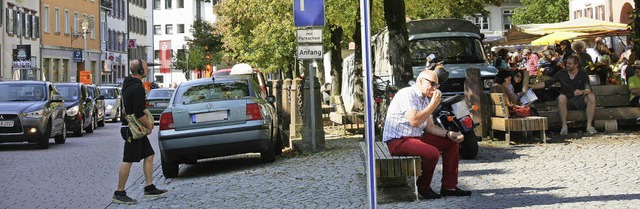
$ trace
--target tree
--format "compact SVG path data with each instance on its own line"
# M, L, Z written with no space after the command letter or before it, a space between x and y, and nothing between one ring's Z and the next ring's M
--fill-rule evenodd
M513 14L512 21L513 24L528 24L549 23L553 23L567 21L569 18L569 0L520 0L524 7L515 9Z
M220 35L214 33L214 27L210 23L200 19L196 19L191 27L194 29L193 38L186 38L188 50L187 48L185 52L179 50L175 55L176 59L172 63L172 68L177 69L181 69L184 73L192 69L204 70L208 64L209 65L213 66L221 62L222 52L222 44ZM185 53L189 53L188 57L188 61Z
M406 0L406 14L408 18L415 19L442 18L463 18L466 16L474 15L479 13L485 16L488 15L488 11L483 7L489 4L498 6L505 0L466 0L462 1L440 0Z

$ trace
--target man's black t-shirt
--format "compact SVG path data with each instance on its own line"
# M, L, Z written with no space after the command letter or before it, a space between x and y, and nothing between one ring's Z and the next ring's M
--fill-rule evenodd
M124 109L125 115L134 114L137 119L145 115L144 112L145 106L146 92L141 80L130 76L125 78L122 89L122 102ZM121 120L123 125L128 125L127 120L122 117Z
M562 70L556 73L555 73L553 77L549 80L545 81L545 86L548 87L556 83L556 82L560 82L561 86L561 93L565 95L567 98L571 98L575 96L574 91L578 89L580 90L591 89L589 84L589 80L587 74L583 71L579 69L574 79L570 79L568 70Z

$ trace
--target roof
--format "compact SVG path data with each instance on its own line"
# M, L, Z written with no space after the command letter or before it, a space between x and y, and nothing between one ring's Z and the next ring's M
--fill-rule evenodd
M563 22L543 24L532 24L516 25L516 27L521 28L523 32L531 34L537 34L542 35L560 31L565 32L580 32L584 33L601 31L616 30L627 30L627 25L625 24L610 22L583 17Z

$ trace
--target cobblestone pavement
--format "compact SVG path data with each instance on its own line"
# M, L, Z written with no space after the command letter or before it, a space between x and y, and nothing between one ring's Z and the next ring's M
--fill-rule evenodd
M547 144L529 144L506 147L503 141L493 142L483 142L478 159L461 161L459 187L471 190L475 193L470 197L451 197L435 200L422 200L418 202L402 201L378 204L378 208L602 208L637 208L640 203L640 170L637 160L640 156L640 132L622 134L599 134L594 137L585 137L578 139L570 139ZM193 165L182 165L179 178L166 180L161 174L160 168L156 166L154 180L159 187L170 189L169 193L164 197L152 199L142 197L142 186L129 187L128 193L140 203L130 206L109 204L108 208L367 208L365 171L360 149L357 143L362 137L327 137L327 151L318 154L306 155L288 153L269 164L260 163L258 155L248 155L212 160ZM439 191L441 173L438 165L432 187ZM139 178L133 185L142 185L143 178Z

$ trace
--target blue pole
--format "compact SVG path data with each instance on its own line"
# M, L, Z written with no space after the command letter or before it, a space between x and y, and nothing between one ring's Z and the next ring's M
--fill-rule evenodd
M365 95L365 115L366 119L365 130L366 132L365 136L367 144L367 189L369 205L371 209L375 209L377 207L376 194L375 170L374 151L375 136L373 114L373 102L372 81L371 57L370 22L369 0L360 0L361 28L362 64L363 64Z

